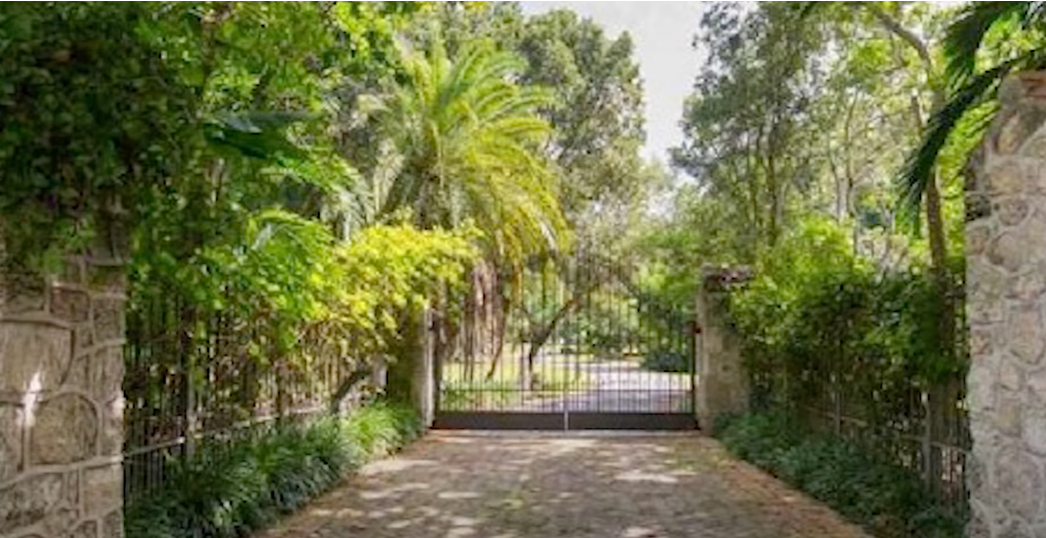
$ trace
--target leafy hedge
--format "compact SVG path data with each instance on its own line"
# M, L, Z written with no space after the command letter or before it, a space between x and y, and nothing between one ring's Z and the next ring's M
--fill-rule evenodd
M963 535L963 521L937 504L918 476L909 470L879 458L858 446L833 436L809 434L795 421L780 413L757 413L724 420L717 424L714 433L730 451L827 504L849 519L863 526L877 536L885 538L915 537L924 538L957 538Z
M363 408L346 418L326 417L308 423L278 426L255 439L242 441L230 446L203 446L192 459L170 469L164 488L125 507L125 529L127 538L224 538L244 535L273 522L281 515L289 513L331 487L347 474L368 460L394 452L417 437L422 430L416 414L407 408L379 403Z

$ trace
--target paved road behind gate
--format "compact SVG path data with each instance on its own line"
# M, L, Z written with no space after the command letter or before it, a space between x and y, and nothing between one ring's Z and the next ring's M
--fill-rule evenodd
M868 538L859 529L842 521L835 513L749 465L732 458L716 441L699 435L634 435L624 436L533 433L493 434L434 433L398 456L369 465L343 485L261 536L265 538L388 537L431 538L659 538L694 537L717 538Z

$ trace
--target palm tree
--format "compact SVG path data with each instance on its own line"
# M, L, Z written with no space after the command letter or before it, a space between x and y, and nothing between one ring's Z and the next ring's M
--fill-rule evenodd
M961 119L975 108L993 99L1001 83L1011 72L1046 68L1046 49L1033 47L1015 52L1005 59L988 66L978 65L978 56L988 32L1005 26L1014 29L1046 29L1046 2L975 2L965 7L958 18L948 26L944 40L944 50L946 59L947 97L929 118L917 149L909 156L898 179L905 201L909 208L918 208L931 183L935 163L950 134L955 130Z
M424 228L439 227L452 228L471 220L483 232L492 257L518 264L529 254L555 251L566 235L566 225L558 202L556 179L538 146L550 134L550 126L536 114L538 107L548 103L549 94L536 88L518 85L515 81L525 65L521 59L483 44L467 44L453 60L449 59L442 43L438 38L426 53L411 52L405 53L405 79L396 89L381 116L381 128L400 154L400 166L385 193L380 213L387 216L408 207L417 226Z

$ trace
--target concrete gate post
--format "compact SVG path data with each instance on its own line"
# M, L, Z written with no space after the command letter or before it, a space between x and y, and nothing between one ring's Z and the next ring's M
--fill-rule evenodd
M1046 127L1046 73L1031 73L1009 78L1000 91L1001 111L968 172L966 200L967 314L970 327L970 368L968 376L968 398L973 446L967 473L972 515L968 533L972 538L1046 536L1046 368L1043 351L1046 345Z
M702 268L701 281L696 299L697 335L695 366L695 410L700 427L708 429L713 426L721 415L747 412L749 403L749 387L738 340L726 307L727 294L731 285L741 283L749 278L751 272L746 268L724 268L705 264Z
M122 249L113 249L105 245L88 255L68 256L63 274L45 277L9 268L0 272L0 536L7 538L46 538L70 536L80 538L122 538L123 365L125 285Z

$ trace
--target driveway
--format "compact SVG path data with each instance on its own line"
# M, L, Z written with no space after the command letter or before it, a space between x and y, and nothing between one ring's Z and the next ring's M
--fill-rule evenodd
M697 537L712 538L868 538L865 534L826 508L749 465L732 458L716 441L698 434L576 434L527 432L506 434L436 432L395 457L370 464L338 488L263 534L261 538L376 538L380 537L431 538L670 538Z

